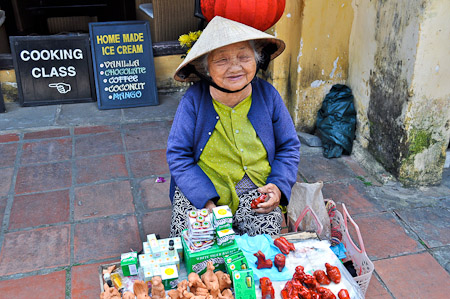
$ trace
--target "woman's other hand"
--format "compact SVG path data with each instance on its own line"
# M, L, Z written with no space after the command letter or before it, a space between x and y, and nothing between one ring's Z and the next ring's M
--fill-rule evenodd
M211 212L213 208L217 207L216 206L212 200L208 200L206 204L205 203L205 208L209 210Z
M258 192L267 194L269 199L264 203L262 203L258 204L258 208L254 210L257 213L268 213L272 211L277 207L279 206L281 198L281 192L277 186L271 183L268 184L259 188L258 187Z

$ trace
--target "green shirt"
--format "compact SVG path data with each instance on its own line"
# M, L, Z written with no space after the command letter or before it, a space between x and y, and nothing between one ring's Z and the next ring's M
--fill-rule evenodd
M243 177L245 172L255 185L260 186L264 186L271 170L267 157L267 152L247 116L249 110L252 102L251 95L245 99L233 108L225 105L213 99L213 106L220 117L212 133L199 158L198 164L210 179L214 185L220 197L217 205L228 205L234 214L238 207L239 199L235 190L235 186Z

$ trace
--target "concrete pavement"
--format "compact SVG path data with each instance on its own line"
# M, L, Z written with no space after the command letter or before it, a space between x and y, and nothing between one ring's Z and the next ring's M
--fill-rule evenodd
M94 103L73 104L36 107L20 107L14 103L7 103L7 113L0 115L0 216L2 227L0 234L0 298L98 298L99 292L98 266L118 259L121 253L131 249L140 250L146 234L155 232L164 237L168 235L171 208L168 196L168 182L162 184L154 183L157 176L169 178L168 168L165 159L166 140L181 93L160 95L159 106L100 111ZM339 203L344 203L360 228L368 255L376 266L366 298L445 298L450 291L450 212L450 170L446 168L441 186L414 188L405 188L390 179L380 184L380 177L367 170L371 164L362 163L357 154L330 160L323 157L320 149L302 145L298 181L314 182L324 181L323 194Z

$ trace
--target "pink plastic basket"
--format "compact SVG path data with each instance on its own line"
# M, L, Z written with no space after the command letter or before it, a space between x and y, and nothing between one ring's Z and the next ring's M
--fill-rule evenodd
M342 234L342 241L347 251L347 257L345 261L351 260L358 276L353 279L357 282L361 289L363 296L365 296L374 268L373 264L368 257L366 253L363 240L358 226L354 221L348 212L344 204L342 204L343 211L343 215L337 209L333 221L339 226L339 230ZM315 213L308 205L298 218L294 225L294 231L297 231L299 225L307 213L310 212L317 226L317 233L319 236L323 228L323 226ZM348 219L355 229L361 249L354 243L352 238L350 235L348 227Z
M373 264L367 256L362 237L358 226L351 217L346 208L344 203L342 204L343 212L343 216L337 209L334 219L335 223L339 225L339 229L342 233L342 241L344 245L347 250L347 260L351 260L356 271L358 276L354 277L355 280L359 285L364 296L366 294L374 268ZM354 243L349 233L347 220L349 220L355 229L357 235L360 248Z

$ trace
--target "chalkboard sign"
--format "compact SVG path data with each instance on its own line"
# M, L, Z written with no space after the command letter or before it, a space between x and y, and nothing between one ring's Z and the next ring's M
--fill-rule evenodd
M93 55L94 74L96 85L98 104L99 109L109 109L157 105L158 101L151 39L149 27L149 23L145 21L131 21L127 22L114 22L90 23L91 48Z
M91 101L95 100L95 91L93 85L93 80L91 56L89 44L89 36L86 34L79 34L75 35L39 36L10 36L10 42L13 56L13 60L18 86L18 92L19 100L22 106L29 106L66 103L83 102Z

